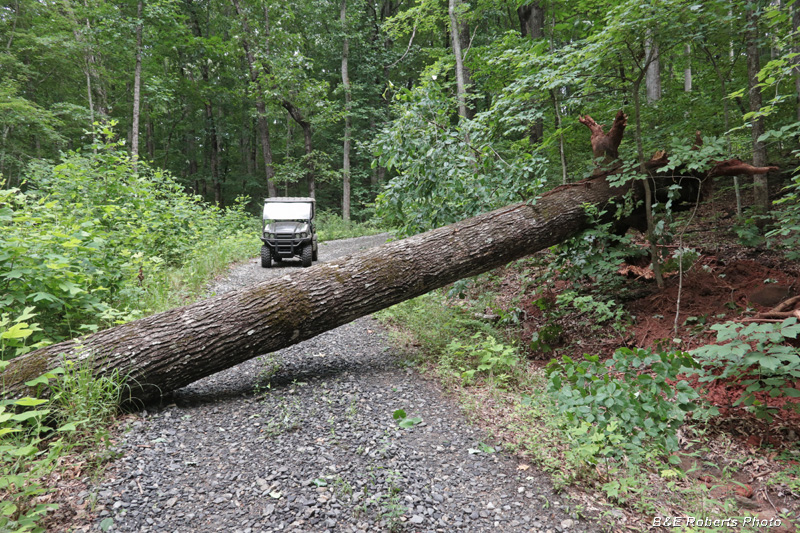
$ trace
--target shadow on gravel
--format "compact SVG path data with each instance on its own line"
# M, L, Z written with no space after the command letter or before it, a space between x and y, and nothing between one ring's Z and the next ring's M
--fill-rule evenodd
M175 404L180 407L191 407L253 397L266 390L277 390L300 383L336 377L346 372L351 372L356 375L365 375L386 368L386 360L367 358L359 361L333 356L321 357L317 355L308 354L301 357L294 357L291 362L283 361L279 355L274 359L281 364L280 370L272 376L263 376L264 363L261 358L256 358L230 369L163 396L162 405ZM236 379L226 379L228 373L235 374ZM245 380L241 379L244 372L252 378ZM251 366L242 372L244 365Z

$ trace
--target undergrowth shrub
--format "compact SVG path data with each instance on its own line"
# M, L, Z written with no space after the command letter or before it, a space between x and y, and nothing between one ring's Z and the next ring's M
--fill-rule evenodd
M655 455L668 454L678 449L676 431L683 422L686 412L697 409L698 393L685 381L678 378L685 370L696 366L691 356L684 352L653 352L648 350L621 348L605 363L600 362L598 356L586 356L584 361L578 362L564 355L561 362L553 361L548 367L548 391L554 400L557 410L564 415L570 426L567 431L573 436L572 453L578 454L583 461L593 464L604 458L626 459L630 462L637 463Z
M41 325L28 340L28 346L47 341L56 341L136 318L143 310L138 304L147 287L163 269L189 264L204 256L210 243L218 243L242 234L252 235L252 250L257 249L257 221L244 211L244 200L225 210L204 204L199 197L190 195L167 172L149 167L145 162L134 163L118 143L95 144L93 153L68 152L57 165L39 161L30 165L25 177L25 189L0 189L0 312L8 317L22 315L26 308L33 308ZM104 127L98 138L114 138L110 127ZM5 352L6 358L22 352Z
M716 344L711 344L695 349L692 353L701 366L697 371L700 382L733 381L746 387L733 405L747 407L758 417L771 422L775 413L781 409L800 410L796 402L785 402L781 407L771 406L765 401L765 396L771 398L781 397L798 398L800 393L796 385L800 377L800 349L787 343L786 339L797 339L800 329L797 318L788 318L780 323L754 323L746 324L731 322L710 326L717 332Z
M468 340L454 339L447 345L445 353L440 361L449 368L459 371L464 385L469 385L478 377L486 377L497 385L504 387L514 380L516 370L520 363L520 356L515 347L507 345L486 334L476 333Z
M48 483L49 475L61 466L62 458L78 447L89 449L81 464L95 466L109 458L110 434L107 428L119 405L125 379L116 374L95 378L88 365L65 360L63 365L25 383L36 391L48 386L51 394L46 398L26 397L14 399L8 398L0 382L0 418L0 531L11 531L16 533L45 531L41 524L48 512L57 508L58 504L41 502L38 498L56 489ZM0 359L0 376L9 362ZM33 328L29 328L20 336L31 336ZM0 327L0 336L10 330Z
M377 234L387 230L378 224L377 219L371 219L365 222L360 222L352 220L346 221L339 215L331 211L325 210L319 210L316 215L317 231L318 238L320 242L338 239L350 238Z
M498 335L491 325L483 321L473 318L463 309L447 305L444 296L438 291L434 291L413 299L403 302L377 313L378 317L382 320L402 324L403 328L409 331L414 342L420 346L421 352L437 358L446 352L447 347L453 339L466 337L479 332L493 336Z
M784 206L781 215L781 222L773 229L766 234L767 238L775 239L779 241L779 245L784 248L786 257L791 260L795 260L800 259L800 173L792 178L792 184L785 188L786 194L773 203Z
M620 289L625 284L625 278L617 273L621 264L626 260L646 255L646 250L634 243L630 234L619 235L613 231L613 222L602 222L606 215L605 211L600 211L596 206L586 206L587 216L592 220L590 229L551 248L553 255L553 261L550 268L564 279L583 286L587 290L598 296L609 294Z

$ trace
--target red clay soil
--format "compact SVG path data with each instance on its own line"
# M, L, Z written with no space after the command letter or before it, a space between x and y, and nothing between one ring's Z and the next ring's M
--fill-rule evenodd
M522 299L523 320L521 326L520 339L523 346L531 346L531 340L545 332L544 346L534 344L530 356L543 364L564 352L574 357L577 348L585 353L598 354L608 357L620 346L690 350L715 341L715 332L709 328L712 324L746 319L760 312L769 310L783 298L774 298L776 293L784 298L800 292L800 274L797 263L785 263L778 254L765 253L747 257L739 246L712 253L702 252L699 260L680 276L675 273L667 276L664 289L657 290L650 268L639 265L621 265L619 274L632 278L630 287L639 292L639 296L625 304L625 308L635 319L633 324L618 335L609 327L598 328L588 316L568 315L555 320L538 306L545 301L545 307L553 308L558 293L568 288L568 282L556 281L548 288ZM746 388L734 382L698 383L695 377L693 384L710 402L719 407L723 418L745 419L766 431L766 426L740 407L732 406ZM800 413L781 408L770 428L791 427L800 432ZM520 290L510 272L506 272L501 292L515 293ZM770 398L765 395L758 398L774 408L797 399Z
M634 345L641 347L653 347L666 339L679 338L682 342L681 348L687 350L714 342L713 332L707 328L715 323L744 319L761 311L766 311L793 293L798 281L797 273L771 267L767 260L741 259L724 261L712 256L704 256L683 276L682 284L676 276L666 280L664 289L644 298L629 303L628 310L638 317L633 327ZM739 418L748 417L744 409L733 405L741 396L745 388L732 379L713 383L698 383L695 377L692 384L698 389L705 389L704 396L713 404L720 408L721 416ZM772 426L800 428L800 412L781 408L776 414ZM797 404L799 399L771 398L766 394L758 394L756 398L772 407L779 408L790 402ZM677 334L674 329L678 297L680 301Z

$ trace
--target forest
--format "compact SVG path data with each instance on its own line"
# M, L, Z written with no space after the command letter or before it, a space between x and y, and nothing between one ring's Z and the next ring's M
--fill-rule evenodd
M634 192L611 202L580 205L583 230L559 242L533 248L542 251L471 279L460 274L487 270L464 266L446 288L385 310L382 321L406 331L434 357L422 364L434 367L446 386L509 398L520 411L482 414L510 427L540 427L524 437L552 444L550 456L524 439L516 444L565 487L584 484L641 520L679 477L689 493L705 482L714 513L725 507L722 488L750 503L760 516L792 523L800 509L798 457L800 273L800 6L793 0L651 0L362 0L93 0L9 0L0 9L0 372L35 350L201 300L210 279L257 253L260 205L267 196L312 196L318 203L321 240L390 230L397 239L421 234L521 202L555 217L545 198L589 198L592 182ZM32 501L46 490L40 469L52 469L62 449L102 447L84 435L110 424L120 398L120 374L106 374L93 385L92 370L62 366L25 386L63 382L49 398L4 399L0 405L0 527L34 528L53 507ZM720 436L739 440L720 456L766 448L774 477L744 467L715 486L691 457L693 442L712 442ZM408 272L436 255L432 239L426 255L396 244ZM103 409L64 415L90 394ZM554 404L545 416L533 406L537 393ZM501 249L484 263L507 264ZM647 500L647 476L659 478ZM59 428L47 426L56 411Z
M698 129L723 156L735 155L760 166L789 157L797 133L796 10L791 2L484 2L250 2L17 2L6 4L0 14L2 40L0 170L8 188L22 185L33 162L56 161L67 152L85 150L100 134L97 129L113 123L114 139L124 140L129 154L171 174L186 189L219 206L231 205L237 196L249 195L252 207L267 195L316 195L321 207L362 221L377 214L410 233L437 226L585 176L593 166L578 117L587 114L607 123L620 108L630 115L636 141L623 146L623 159L644 159L654 151L687 144Z

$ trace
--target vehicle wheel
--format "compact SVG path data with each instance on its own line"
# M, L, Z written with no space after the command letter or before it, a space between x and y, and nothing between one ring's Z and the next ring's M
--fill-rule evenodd
M312 244L308 244L302 247L301 254L302 267L307 267L311 266L312 262L313 255Z
M264 268L270 268L272 260L272 256L270 248L266 246L262 246L260 254L261 258L261 266Z
M312 255L312 260L314 261L318 261L318 248L317 250L313 250Z

